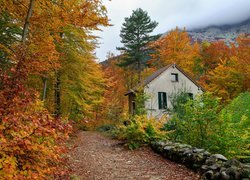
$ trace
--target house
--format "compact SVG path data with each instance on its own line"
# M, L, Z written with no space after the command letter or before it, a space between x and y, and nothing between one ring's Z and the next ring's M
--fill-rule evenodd
M171 64L167 66L160 69L147 78L141 83L134 88L128 91L125 95L127 95L129 100L129 113L134 114L136 106L135 97L136 92L141 88L150 98L145 102L145 107L147 111L147 116L160 117L164 114L166 114L166 110L172 108L171 101L171 97L176 93L185 90L192 99L195 95L200 94L204 92L203 88L199 85L178 66L175 64Z

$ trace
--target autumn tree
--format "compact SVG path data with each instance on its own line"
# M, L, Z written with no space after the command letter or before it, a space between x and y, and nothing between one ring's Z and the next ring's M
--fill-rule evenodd
M6 72L7 71L9 71L10 66L11 68L11 63L9 58L8 56L11 50L10 49L11 46L17 41L19 36L21 36L22 31L20 27L16 24L14 20L8 12L2 12L0 16L0 40L1 44L0 49L0 60L1 58L0 64L0 68Z
M68 122L59 118L54 118L52 113L49 112L40 100L40 95L44 88L42 80L50 78L47 89L50 92L54 91L54 82L58 80L54 73L60 71L64 68L71 68L67 64L76 59L77 63L72 63L76 66L82 64L72 81L82 81L82 77L78 78L80 70L85 71L91 66L97 67L91 52L95 46L91 43L94 39L90 32L93 30L98 30L99 25L108 25L105 8L99 0L82 1L58 1L36 0L10 1L4 0L0 2L0 13L2 18L5 13L12 19L7 21L6 27L13 24L14 30L22 29L19 36L13 35L17 32L10 32L16 39L10 42L5 43L1 41L0 49L6 53L3 58L7 57L10 67L6 72L1 64L0 75L1 79L0 102L0 139L1 143L0 148L0 176L6 179L44 179L52 176L53 174L62 172L59 168L62 163L60 154L63 153L63 143L67 137L68 133ZM83 87L91 89L91 99L85 94L85 101L92 101L93 98L99 99L100 93L92 89L99 80L91 82L95 78L79 83ZM71 97L76 97L74 101L81 101L81 95L77 96L77 90L72 84L78 84L74 82L69 85L67 92L75 92ZM62 73L59 79L61 83L69 76ZM96 77L92 72L88 72L88 77ZM68 47L70 43L75 45L73 50ZM67 35L68 31L72 31L71 36ZM6 35L5 31L11 28L5 28L3 34ZM85 89L84 89L78 93L84 94ZM84 59L78 57L85 55ZM65 93L66 97L70 99L67 93ZM72 38L75 34L78 38ZM80 39L83 43L79 45ZM68 91L72 88L75 91ZM60 93L64 90L60 88ZM6 18L2 22L6 22Z
M208 74L208 82L206 86L205 87L207 90L211 92L218 97L222 98L222 102L226 103L236 97L239 93L243 91L243 80L244 78L242 73L238 70L239 64L237 58L233 57L229 58L231 59L227 59L221 60L221 61L215 69L211 70Z
M239 64L239 70L243 75L244 79L243 88L244 91L249 91L250 89L250 36L248 35L241 35L237 40L239 46L237 47L236 52L237 50L237 54L236 56L238 60Z
M203 42L200 53L199 62L195 65L199 67L200 73L199 77L199 81L207 90L212 92L213 94L222 99L223 104L227 104L240 93L249 90L249 80L248 76L249 68L248 64L249 60L249 55L248 51L249 47L248 40L247 36L240 36L237 41L238 45L232 43L230 46L226 45L223 41L219 41L211 43Z
M200 55L198 63L197 61L195 66L200 68L196 69L196 74L199 74L199 79L200 83L205 87L208 82L208 73L213 70L220 64L222 60L229 59L230 59L231 56L235 55L235 48L234 44L231 44L231 47L227 46L223 41L219 41L210 43L206 42L203 42L201 45Z
M213 43L204 51L206 56L202 55L204 65L205 69L204 73L200 80L208 91L210 91L215 95L222 98L222 102L226 104L230 102L230 101L241 93L249 90L249 44L245 42L250 41L246 36L242 36L238 38L238 45L236 48L232 43L231 47L226 46L223 42L219 42Z
M141 8L134 10L131 16L130 17L126 17L121 29L120 36L122 38L121 43L123 43L123 47L119 47L116 49L120 50L123 54L122 62L120 62L120 66L122 67L126 67L130 66L137 71L138 81L139 83L141 80L141 73L143 69L145 59L150 53L150 49L146 48L146 45L151 41L156 39L156 36L152 36L150 35L158 24L157 22L151 20L151 18L149 17L147 12L142 10Z
M126 91L126 80L125 75L126 77L126 71L116 65L117 61L116 57L112 56L108 56L108 59L106 63L102 66L105 75L106 81L106 90L104 96L104 100L102 110L103 114L106 119L106 120L119 121L119 120L126 111L127 107L127 98L123 95Z
M185 29L182 31L177 28L176 29L169 32L167 33L169 34L164 35L156 41L150 44L150 48L151 47L156 51L155 53L151 55L153 59L149 62L158 68L163 67L172 63L175 63L181 67L187 72L191 75L194 76L193 72L195 59L199 57L199 47L198 43L192 44L187 32L186 33Z

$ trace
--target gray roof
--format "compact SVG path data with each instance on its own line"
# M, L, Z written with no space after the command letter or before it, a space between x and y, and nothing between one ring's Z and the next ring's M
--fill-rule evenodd
M144 87L150 83L152 81L159 76L165 71L169 68L173 66L179 70L181 72L189 79L198 87L201 88L202 91L204 91L204 88L202 87L187 74L184 71L184 70L175 64L171 64L167 66L166 66L162 68L161 68L155 72L151 75L147 77L144 81L140 83L136 86L128 91L125 95L125 96L131 93L136 93L134 92L138 91L139 87Z

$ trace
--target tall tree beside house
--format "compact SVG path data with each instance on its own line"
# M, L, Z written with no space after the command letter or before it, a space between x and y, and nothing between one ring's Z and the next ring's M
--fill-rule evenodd
M152 36L150 35L158 24L157 22L153 21L152 21L147 12L143 10L140 8L136 9L136 11L135 9L130 17L126 17L121 29L120 36L122 38L121 42L123 43L123 47L118 47L117 49L123 51L121 52L125 55L124 56L122 60L123 61L118 64L122 67L126 67L130 66L131 67L137 71L138 80L140 83L141 79L141 73L143 69L144 63L145 65L144 59L150 54L150 50L145 46L151 41L154 40L158 37L156 36Z

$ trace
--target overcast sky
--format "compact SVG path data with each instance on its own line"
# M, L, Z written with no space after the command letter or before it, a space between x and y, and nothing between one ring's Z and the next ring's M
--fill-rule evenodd
M97 58L101 61L106 59L107 52L111 52L116 55L120 53L115 48L123 45L120 42L120 33L121 27L125 17L129 17L134 9L141 8L147 11L152 20L156 20L159 24L156 28L153 34L163 33L177 26L181 28L185 27L189 29L201 27L205 27L209 25L213 25L230 24L240 22L250 17L250 0L113 0L111 1L107 0L103 0L104 5L106 6L108 11L108 15L110 22L114 26L103 28L102 27L103 31L94 33L102 38L99 39L100 47L96 51Z

